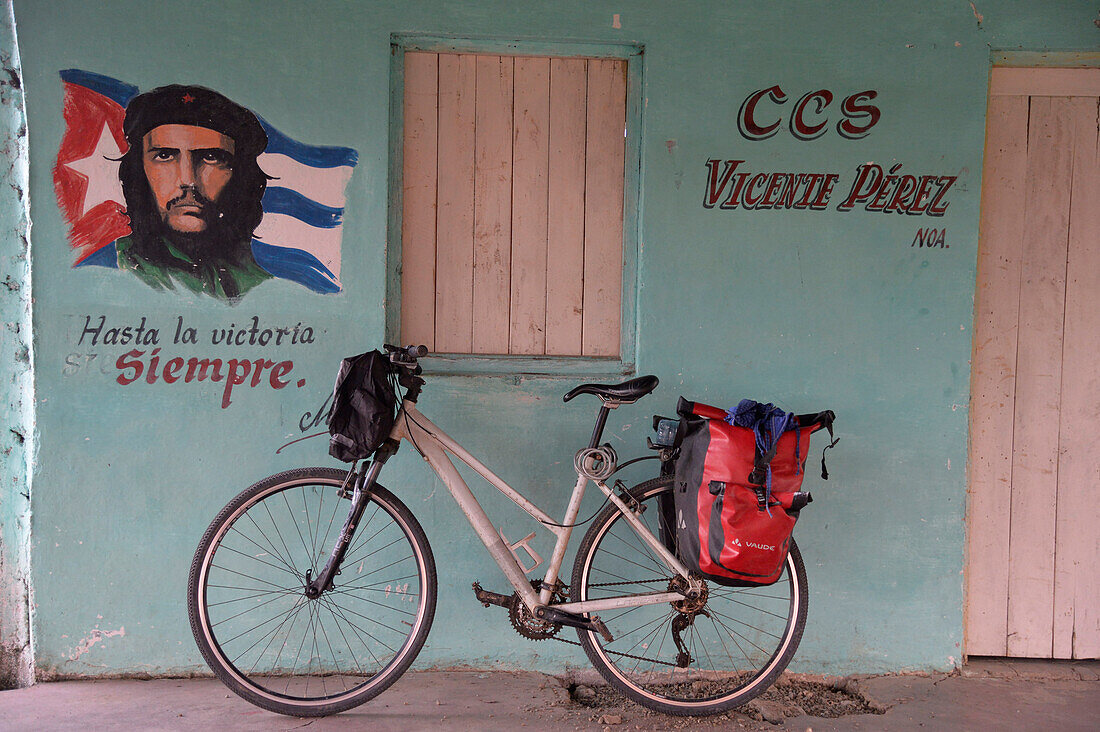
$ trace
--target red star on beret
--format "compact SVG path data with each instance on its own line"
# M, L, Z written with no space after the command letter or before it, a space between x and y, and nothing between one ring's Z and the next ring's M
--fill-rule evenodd
M194 101L194 97L193 96L189 94L185 94L182 98L182 102L186 104L188 104Z

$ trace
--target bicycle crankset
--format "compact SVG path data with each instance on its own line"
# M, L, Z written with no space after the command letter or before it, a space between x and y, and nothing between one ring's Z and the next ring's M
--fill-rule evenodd
M522 636L535 641L543 640L553 637L562 628L561 624L537 618L527 608L518 594L513 594L509 608L509 619L514 629Z
M562 627L562 623L538 618L526 607L517 593L508 596L484 590L478 582L473 582L473 589L476 597L484 606L497 605L508 609L510 622L516 631L522 636L532 640L544 640L555 636ZM563 602L565 586L558 582L552 595L552 601ZM542 588L541 580L532 580L531 584L537 592Z

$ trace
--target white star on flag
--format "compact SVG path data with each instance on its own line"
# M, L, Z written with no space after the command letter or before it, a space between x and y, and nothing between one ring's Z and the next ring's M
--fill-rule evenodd
M114 201L124 206L123 190L118 175L122 153L105 121L100 137L93 152L87 157L64 164L87 179L87 187L79 216L84 216L89 210L106 201Z

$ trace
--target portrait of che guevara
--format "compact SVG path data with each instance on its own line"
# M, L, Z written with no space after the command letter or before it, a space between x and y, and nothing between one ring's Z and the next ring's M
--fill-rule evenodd
M254 261L252 250L253 233L263 217L262 199L269 179L256 162L269 140L255 114L218 93L200 86L168 85L135 96L127 105L122 129L129 147L121 159L118 172L131 232L115 242L118 269L131 272L156 290L182 288L233 301L272 276Z

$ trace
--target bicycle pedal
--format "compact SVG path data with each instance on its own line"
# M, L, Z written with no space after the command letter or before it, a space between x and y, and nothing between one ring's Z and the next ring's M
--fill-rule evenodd
M493 604L502 607L510 607L512 599L510 595L506 596L501 594L485 590L481 587L480 583L475 581L472 586L476 599L486 608Z
M590 619L592 625L601 635L607 643L612 643L614 639L608 628L598 616L592 616Z

